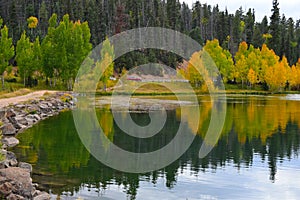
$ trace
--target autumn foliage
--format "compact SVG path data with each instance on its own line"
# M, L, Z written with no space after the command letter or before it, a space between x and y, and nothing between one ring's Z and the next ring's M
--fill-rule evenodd
M38 24L38 19L35 17L32 16L27 19L28 27L28 28L33 29L31 28L36 28Z
M263 44L261 48L256 48L252 45L248 45L245 41L240 43L239 48L234 57L233 57L229 51L225 50L219 45L219 41L215 39L216 40L208 41L203 48L204 52L208 53L219 71L211 73L208 67L212 64L204 61L199 53L192 56L189 62L194 62L201 63L201 68L206 70L210 77L214 77L218 76L225 83L241 84L242 88L246 88L251 89L256 86L261 86L272 91L279 91L295 89L300 90L300 58L294 66L290 66L286 57L284 56L280 59L273 50L268 48L267 44ZM200 87L204 83L203 79L191 65L189 65L185 73L185 77L190 80L192 84ZM218 78L214 78L215 81Z

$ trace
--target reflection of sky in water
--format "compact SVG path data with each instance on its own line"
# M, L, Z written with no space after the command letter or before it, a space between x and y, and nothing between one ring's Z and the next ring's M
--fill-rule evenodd
M166 187L166 178L158 178L157 182L154 186L150 181L140 181L136 199L149 200L160 199L158 200L180 199L184 200L209 199L280 199L299 199L300 193L300 158L295 158L291 160L284 160L283 163L278 162L277 169L276 180L274 183L269 180L269 175L268 160L262 161L260 155L255 155L253 158L253 165L249 168L242 166L239 169L231 163L227 163L225 167L218 167L218 170L209 169L205 172L200 172L197 174L191 170L189 165L182 170L178 168L177 182L172 189ZM123 186L109 185L107 190L102 192L103 196L99 196L95 189L90 189L89 192L87 187L83 187L81 191L72 197L73 199L80 197L83 199L101 199L105 200L114 199L127 199Z

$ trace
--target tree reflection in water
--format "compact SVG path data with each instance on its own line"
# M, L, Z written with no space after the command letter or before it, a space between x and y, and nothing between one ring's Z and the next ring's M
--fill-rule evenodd
M253 157L258 154L262 161L268 161L270 173L270 180L274 182L278 163L293 159L299 154L300 140L300 101L288 101L274 97L245 97L232 96L228 98L227 116L222 135L214 149L203 160L197 157L210 120L211 106L210 97L200 97L201 120L198 130L198 134L190 148L179 159L163 169L145 174L131 174L119 172L104 165L92 157L82 144L76 132L71 112L66 112L42 122L18 136L21 144L14 149L20 161L24 161L33 164L33 180L46 190L51 189L53 194L60 194L65 191L76 192L84 186L92 188L98 188L97 192L102 193L111 185L123 186L126 193L130 199L135 199L141 180L150 182L155 185L160 177L164 177L166 187L171 188L176 184L178 174L188 167L193 174L197 175L200 171L204 172L210 169L218 170L218 166L225 168L230 163L234 163L237 169L253 166ZM115 124L109 107L99 109L97 115L106 135L111 141L125 149L137 152L145 152L157 150L171 141L178 127L181 114L179 110L168 111L168 118L163 131L150 139L137 139L124 134ZM132 113L131 117L139 124L148 124L149 116L144 113ZM185 109L191 109L188 113L193 116L193 107ZM189 121L189 126L194 126L195 122Z

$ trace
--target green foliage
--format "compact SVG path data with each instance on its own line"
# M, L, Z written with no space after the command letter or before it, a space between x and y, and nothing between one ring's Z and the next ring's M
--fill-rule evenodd
M101 60L96 63L96 68L101 70L101 77L100 81L102 81L104 85L104 90L106 90L106 85L109 79L113 74L114 69L114 65L113 61L115 56L114 53L114 49L110 42L108 38L103 42L103 43L101 51Z
M201 36L201 29L199 27L195 27L197 28L192 29L189 35L190 35L190 37L196 41L201 45L203 44L203 40Z
M272 38L270 38L269 43L270 48L274 50L275 52L275 53L279 55L280 51L281 40L280 35L281 37L280 22L280 18L279 5L278 0L273 0L272 16L269 18L271 19L270 24L270 33L272 36Z
M24 86L30 85L28 86L31 86L31 78L33 75L35 71L39 70L41 58L41 50L39 40L37 37L34 43L30 42L30 38L26 36L26 32L24 31L20 39L17 43L16 52L16 60L18 64L19 70L22 78L23 76Z
M8 33L8 29L6 25L4 25L4 26L0 31L0 73L2 76L2 88L4 88L4 73L9 64L9 60L14 56L14 47L12 43L12 38L9 38ZM0 28L2 25L2 20L0 17Z
M196 2L191 9L185 3L180 4L178 0L164 1L160 0L148 1L142 0L138 1L128 0L122 2L89 0L65 5L64 1L51 2L43 0L39 3L21 1L8 1L1 4L0 14L7 25L1 29L0 64L0 73L3 74L10 62L15 63L13 59L14 50L12 44L17 44L19 39L23 37L23 32L27 30L27 37L29 37L30 47L26 47L24 51L17 55L19 70L25 85L32 85L31 78L46 78L47 87L54 88L71 89L78 69L92 47L91 43L97 45L113 34L130 29L142 27L156 26L173 29L187 34L199 43L205 45L215 62L224 81L249 84L250 82L247 77L251 68L258 77L258 84L266 84L265 75L267 67L275 65L277 61L265 57L263 44L267 45L280 59L285 55L291 65L295 64L300 56L300 22L280 16L278 0L273 0L272 16L269 24L267 15L261 22L255 20L255 9L249 9L246 13L241 6L235 13L231 14L226 10L219 10L219 6L212 6L205 3ZM161 50L149 49L141 49L127 54L114 62L114 70L120 73L123 68L129 69L149 62L154 63L163 63L175 69L183 59L176 55ZM105 88L107 80L112 73L111 66L101 81ZM239 52L239 45L243 40L247 45L246 54ZM19 80L19 77L10 77L5 80ZM19 9L17 4L24 5L24 9ZM0 18L0 28L4 22ZM235 59L235 67L232 60L233 55ZM214 38L220 42L217 46ZM177 40L174 45L181 45ZM61 86L55 86L60 83L66 87ZM53 16L47 22L49 15ZM28 52L28 58L23 57ZM46 81L38 79L39 83ZM261 52L256 48L262 48ZM79 20L88 22L81 23ZM5 56L2 52L6 52Z
M49 24L48 33L42 43L43 64L43 68L45 75L49 78L55 78L59 77L65 81L67 85L68 90L72 90L72 85L78 70L81 64L87 55L90 51L92 47L89 41L91 36L89 27L87 22L81 23L80 21L74 22L69 20L69 15L65 15L62 20L57 26L57 15L53 14L49 20Z
M232 80L233 78L233 62L232 57L229 51L228 50L224 50L219 44L219 41L215 39L216 40L211 41L207 41L206 45L204 46L204 50L210 55L217 67L223 80L225 83L229 80Z

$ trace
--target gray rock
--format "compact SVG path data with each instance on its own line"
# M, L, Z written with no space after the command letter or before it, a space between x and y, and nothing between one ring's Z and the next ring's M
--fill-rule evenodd
M35 119L34 114L29 114L24 118L27 119Z
M9 123L9 121L6 117L2 119L3 124Z
M7 118L11 117L15 117L16 115L16 111L15 113L14 109L8 109L6 112L6 116Z
M36 120L37 119L33 118L27 116L26 118L25 116L26 121L27 121L29 126L35 124Z
M25 198L19 195L18 195L11 193L7 198L7 200L24 200Z
M11 151L7 151L4 155L5 155L6 159L10 160L15 159L16 159L16 155L12 152Z
M18 104L14 106L19 109L24 109L26 106L22 104Z
M22 127L18 132L18 133L22 133L23 132L32 126L22 126Z
M48 105L42 104L40 104L39 107L40 108L43 110L45 110L49 109Z
M12 160L8 160L10 168L11 167L17 167L18 163L17 159L10 159Z
M31 174L32 170L32 165L28 163L22 162L21 161L18 165L18 167L22 168L23 169L28 170Z
M39 190L33 190L31 194L33 198L43 193ZM34 187L38 187L34 184L33 185Z
M59 111L60 110L63 110L65 108L62 106L58 106Z
M48 107L53 107L53 104L49 102L47 103Z
M15 167L9 167L11 168L1 169L0 170L0 176L5 177L10 180L11 180L12 186L12 192L15 194L20 195L26 198L31 198L31 191L34 189L32 185L32 180L28 171L24 169Z
M0 184L2 184L9 181L6 177L0 176Z
M1 109L0 112L0 119L2 119L6 117L6 111L3 109Z
M50 200L51 198L51 197L48 193L44 192L43 192L37 196L32 199L35 200Z
M5 136L10 135L15 135L16 133L16 129L11 123L7 123L0 127L0 131L1 130L3 135Z
M27 108L27 113L33 114L38 112L39 108L35 105L32 105Z
M16 116L15 119L17 122L18 123L24 125L28 125L28 123L25 118L24 116Z
M16 129L20 129L22 127L20 127L18 122L16 121L15 117L10 117L8 118L10 123L12 123L12 124Z
M42 113L41 116L42 119L44 119L48 117L48 115L44 113Z
M0 185L0 193L5 196L9 195L12 191L13 187L13 185L11 183L7 182L6 182Z
M14 137L5 137L7 138L3 138L2 141L3 144L7 145L7 147L13 147L19 144L19 140Z
M34 114L33 117L37 120L39 121L41 119L39 115L38 114Z
M8 160L3 160L5 161L1 161L0 164L0 169L2 169L10 167L10 164Z

